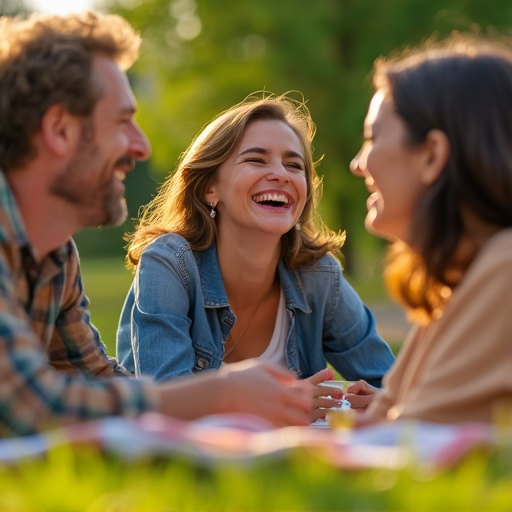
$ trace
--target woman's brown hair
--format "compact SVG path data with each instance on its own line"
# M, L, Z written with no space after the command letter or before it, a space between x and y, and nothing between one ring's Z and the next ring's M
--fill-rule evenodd
M316 172L316 164L313 160L312 143L316 127L304 102L292 99L288 96L268 94L261 98L254 95L217 116L202 130L179 160L176 171L168 177L159 190L157 195L143 210L134 233L125 237L128 241L127 263L129 267L137 265L143 249L157 237L165 233L172 232L183 236L194 250L205 250L215 242L217 236L216 225L209 216L210 210L204 199L209 186L215 180L218 169L231 155L239 143L248 124L258 119L269 119L282 121L292 128L302 142L304 149L308 197L300 219L302 230L293 229L282 236L281 254L287 265L292 267L311 264L329 251L337 252L343 244L344 235L331 232L324 225L317 214L316 207L321 194L321 181Z

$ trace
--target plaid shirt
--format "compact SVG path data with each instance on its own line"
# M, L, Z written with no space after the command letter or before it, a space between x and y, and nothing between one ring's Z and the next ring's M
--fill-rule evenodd
M4 176L0 170L0 436L23 435L32 434L47 428L110 415L135 415L155 408L156 402L155 392L151 383L133 378L125 378L131 375L112 358L108 357L98 332L90 322L89 301L83 292L78 253L72 238L65 245L49 254L40 264L35 261L17 205Z

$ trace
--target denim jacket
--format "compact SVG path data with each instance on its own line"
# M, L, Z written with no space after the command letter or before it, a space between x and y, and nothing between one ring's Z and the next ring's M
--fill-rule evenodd
M237 319L230 307L221 274L215 245L204 251L193 251L186 240L175 234L166 234L159 237L143 251L134 280L122 310L117 336L117 356L122 364L137 375L150 374L158 381L167 380L177 376L221 367L223 355L223 343ZM280 260L278 264L278 272L289 316L289 330L286 343L286 359L288 367L301 378L306 378L325 368L327 360L346 380L364 379L371 384L380 386L382 378L394 361L391 350L377 333L373 315L343 276L340 264L332 255L326 255L311 266L291 270Z

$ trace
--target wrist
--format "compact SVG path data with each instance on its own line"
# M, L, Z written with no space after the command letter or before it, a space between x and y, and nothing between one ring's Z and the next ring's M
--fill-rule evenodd
M212 390L213 400L215 404L216 413L225 413L237 411L235 396L236 392L236 386L233 386L231 380L231 372L217 371L214 378L210 380L213 382L207 384Z

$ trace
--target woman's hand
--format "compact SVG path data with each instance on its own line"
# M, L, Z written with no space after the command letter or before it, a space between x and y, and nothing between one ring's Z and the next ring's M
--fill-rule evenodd
M334 379L334 373L332 369L327 368L318 372L305 380L310 382L313 386L313 403L311 413L311 422L324 418L328 408L338 406L338 401L343 398L343 392L340 388L324 386L320 386L319 384L325 382L327 385L329 381Z
M363 380L359 380L348 387L345 396L346 399L351 402L351 407L359 412L364 411L380 390Z

